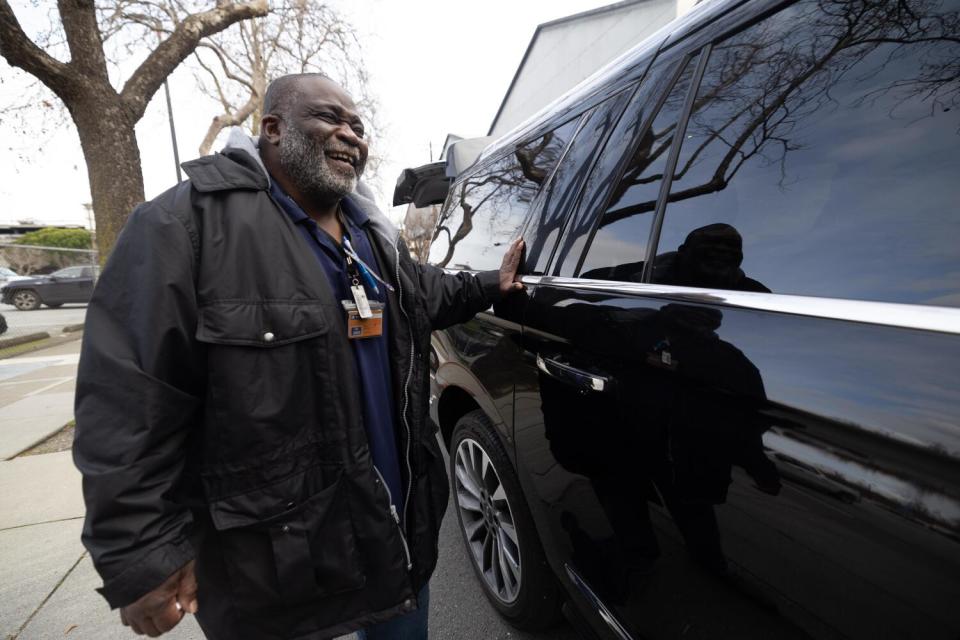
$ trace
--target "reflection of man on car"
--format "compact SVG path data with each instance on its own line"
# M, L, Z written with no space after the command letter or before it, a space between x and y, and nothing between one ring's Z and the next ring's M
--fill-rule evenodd
M769 289L761 283L746 276L740 267L743 260L742 237L733 226L721 222L693 229L676 251L658 255L655 260L653 272L653 283L695 287L716 288L770 293Z
M762 434L769 426L761 414L766 397L760 373L741 350L718 336L723 314L710 307L670 303L658 309L605 308L599 315L595 305L573 304L562 308L568 326L593 327L589 335L575 336L573 342L592 353L618 353L623 366L606 372L617 382L616 393L573 393L564 383L541 372L539 378L545 434L555 460L568 471L587 477L611 528L615 540L595 540L589 550L575 517L567 514L562 523L574 544L573 555L582 559L596 553L620 555L620 562L591 563L580 570L606 596L617 602L625 595L630 573L649 573L660 553L647 502L662 503L674 521L692 558L711 574L726 575L727 567L714 505L725 504L733 466L743 467L760 491L776 496L781 486L777 469L763 451ZM582 424L591 424L589 437L583 437ZM594 322L575 319L581 313Z

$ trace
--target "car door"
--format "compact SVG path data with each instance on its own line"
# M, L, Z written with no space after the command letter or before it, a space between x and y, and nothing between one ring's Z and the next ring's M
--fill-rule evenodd
M960 287L947 274L956 272L958 187L944 167L956 165L957 124L949 86L937 72L955 58L956 3L919 7L907 14L842 2L826 12L819 3L800 1L773 15L656 63L617 128L639 121L632 136L612 136L596 168L620 176L614 187L585 191L584 203L571 220L550 277L530 278L532 294L524 322L524 412L517 412L517 458L531 475L529 498L541 513L567 583L609 637L956 637L960 591L960 429L960 396L950 384L960 351ZM664 93L654 86L661 75L671 78Z
M78 276L74 282L74 286L70 293L70 300L63 300L66 302L85 303L89 301L92 295L95 282L94 267L82 267Z
M651 505L663 501L654 482L670 472L661 455L665 440L664 423L670 412L671 385L656 367L649 371L637 367L652 357L669 321L656 304L635 301L620 305L605 294L546 276L531 285L531 301L524 319L525 368L517 386L517 458L531 478L529 491L540 512L540 526L550 541L559 574L588 608L598 611L606 632L622 637L673 637L711 616L691 603L712 603L707 607L737 612L732 629L741 637L789 637L794 631L749 602L717 592L711 581L694 571L677 540L659 539L653 528L659 515ZM663 173L689 89L697 73L699 54L676 52L659 59L635 93L592 172L581 205L569 223L556 262L572 270L590 237L597 205L622 186L612 179L621 173L641 187L628 194L636 211L633 234L646 237L655 214L659 183L654 177ZM620 277L639 281L644 260L629 260L618 267ZM620 250L639 251L624 233ZM696 521L709 520L709 513L695 512L686 516ZM639 595L648 591L670 596L643 600ZM704 554L711 545L708 533L703 533Z
M78 296L78 288L77 281L83 268L78 266L61 269L51 275L50 279L43 285L40 294L44 303L53 304L60 304L72 301Z
M575 117L551 130L520 142L493 158L488 158L453 185L438 222L429 257L430 264L447 269L479 271L499 268L503 255L524 224L531 209L539 206L539 195L578 126L579 118ZM511 373L519 363L520 321L524 300L512 297L481 312L471 320L434 334L432 341L433 356L436 360L435 380L438 388L455 387L469 393L491 419L504 438L509 439L513 426L514 379ZM446 398L461 397L454 393Z

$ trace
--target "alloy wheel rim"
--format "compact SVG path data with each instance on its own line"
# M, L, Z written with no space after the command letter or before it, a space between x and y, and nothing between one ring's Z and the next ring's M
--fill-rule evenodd
M35 296L28 292L20 291L22 292L17 292L14 296L14 301L15 305L19 308L22 306L32 306L35 301Z
M512 509L499 477L487 453L479 443L471 439L464 439L458 446L455 457L455 479L456 499L460 517L461 529L474 562L479 569L488 590L503 603L509 604L515 601L519 592L522 577L520 549Z

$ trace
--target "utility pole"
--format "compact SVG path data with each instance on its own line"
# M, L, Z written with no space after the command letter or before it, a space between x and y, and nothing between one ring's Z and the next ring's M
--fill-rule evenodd
M95 219L92 203L82 203L87 213L89 227L91 235L91 250L89 254L91 266L94 267L94 275L96 278L97 268L99 265L98 254L95 248L96 246Z
M172 104L170 92L166 78L163 83L165 93L170 131L175 165L176 174L178 183L182 182L182 177L179 157L177 140L172 109Z

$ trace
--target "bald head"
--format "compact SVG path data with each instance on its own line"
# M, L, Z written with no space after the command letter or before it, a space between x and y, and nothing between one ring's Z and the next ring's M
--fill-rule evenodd
M329 77L321 73L303 73L301 74L288 74L275 79L268 86L264 98L263 115L272 114L284 119L288 117L291 109L301 96L301 82L309 78L322 80L333 83Z

